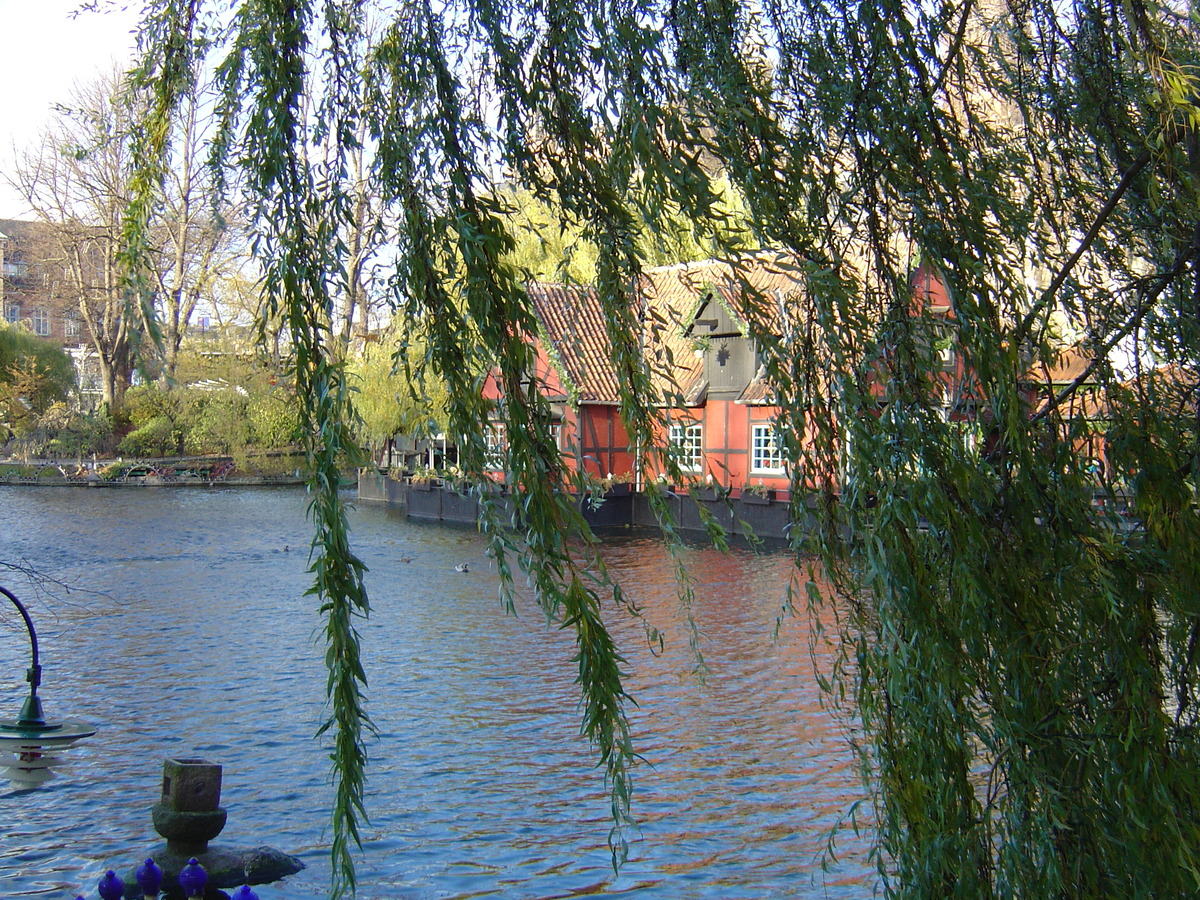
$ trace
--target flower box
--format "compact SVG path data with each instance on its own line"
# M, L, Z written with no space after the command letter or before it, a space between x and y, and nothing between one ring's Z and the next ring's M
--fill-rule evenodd
M767 505L774 501L776 494L775 489L769 489L761 491L754 491L747 489L742 492L741 499L745 502L750 504Z

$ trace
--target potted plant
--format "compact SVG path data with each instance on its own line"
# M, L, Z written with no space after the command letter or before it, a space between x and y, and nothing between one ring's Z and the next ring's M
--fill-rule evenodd
M620 475L616 475L609 473L606 478L601 481L605 494L610 497L627 495L632 492L633 475L629 473L625 473Z
M437 474L435 470L422 466L416 468L409 478L409 482L412 489L424 491L429 491L437 484Z
M706 478L704 484L701 486L693 488L693 492L697 499L710 502L726 500L730 493L730 489L714 479L710 473Z
M756 504L770 504L775 498L775 489L766 487L762 479L760 478L756 484L747 485L742 492L742 497L746 502Z

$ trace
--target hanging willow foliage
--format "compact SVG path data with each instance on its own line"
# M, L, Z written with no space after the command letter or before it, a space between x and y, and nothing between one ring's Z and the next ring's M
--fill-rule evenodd
M661 452L663 397L643 351L642 250L686 220L705 241L725 233L721 183L739 191L756 243L796 258L804 296L782 329L766 298L746 290L737 312L757 340L777 395L798 524L815 496L816 525L792 530L799 561L815 553L840 597L843 661L831 675L862 723L862 764L877 803L878 868L892 896L1182 896L1200 892L1200 775L1196 729L1200 606L1196 368L1200 331L1200 159L1196 27L1186 3L1017 0L834 3L827 0L580 0L240 0L156 0L149 4L142 80L157 93L142 162L151 177L166 156L164 121L206 52L225 84L214 164L241 167L269 307L289 328L312 468L315 587L326 616L334 777L334 896L354 892L353 845L364 809L364 679L353 622L369 608L337 490L337 464L352 453L345 373L329 349L330 292L344 275L348 151L364 136L372 187L394 220L395 305L449 390L451 423L467 473L483 478L489 408L479 389L490 370L503 389L510 472L523 489L515 523L504 523L481 494L497 565L508 590L520 570L549 617L575 634L584 732L597 748L612 796L615 855L631 812L631 745L618 652L603 622L606 602L637 612L612 582L562 485L569 475L546 427L551 411L527 378L536 326L523 272L511 264L511 196L534 196L592 247L625 426L648 466ZM918 270L944 283L953 311L939 315L913 282ZM1052 377L1069 345L1078 364L1065 379ZM129 219L135 251L144 208Z

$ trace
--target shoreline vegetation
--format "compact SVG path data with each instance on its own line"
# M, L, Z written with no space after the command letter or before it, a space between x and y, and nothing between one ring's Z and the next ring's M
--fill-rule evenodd
M25 462L0 460L0 485L112 487L144 486L149 487L165 486L264 485L303 484L307 480L302 456L287 451L238 460L228 456L201 456L81 461L75 460L42 459Z

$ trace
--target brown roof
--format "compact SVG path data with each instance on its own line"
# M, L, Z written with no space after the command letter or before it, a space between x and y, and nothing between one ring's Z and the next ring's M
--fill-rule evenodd
M739 397L737 402L752 405L777 405L778 401L776 389L769 379L765 370L760 368L751 382Z
M1153 369L1145 370L1125 383L1125 387L1141 396L1148 396L1157 407L1168 414L1194 416L1200 401L1200 375L1195 367L1176 364L1167 364Z
M751 325L766 332L786 335L801 300L799 267L784 254L764 252L726 259L653 268L644 271L640 300L644 347L655 386L663 398L673 396L688 407L703 403L706 393L703 359L697 356L688 328L706 297L715 296L744 329ZM592 287L531 282L528 288L554 368L582 402L613 404L619 402L619 384L611 362L604 312L596 292ZM774 392L759 375L742 398L747 402L770 402Z
M619 387L609 354L609 344L603 310L595 290L591 287L532 283L526 286L543 330L542 337L557 373L581 401L613 405L619 401Z
M1072 383L1085 372L1094 360L1094 355L1075 344L1058 353L1049 364L1034 362L1027 371L1027 376L1031 381L1059 385L1066 385Z

